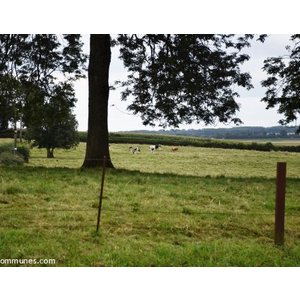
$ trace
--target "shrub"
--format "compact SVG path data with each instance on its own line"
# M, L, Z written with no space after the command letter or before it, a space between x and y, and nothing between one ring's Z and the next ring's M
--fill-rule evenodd
M4 156L3 160L5 161L10 160L10 157L14 157L13 148L13 144L11 143L0 144L0 154L1 156L5 155ZM29 162L30 152L29 146L28 146L24 144L18 144L17 151L18 156L22 158L23 162L22 165L25 161L27 163ZM18 159L19 158L15 159L18 160Z
M6 153L0 153L0 165L7 166L23 166L24 162L24 160L23 156L18 155L14 155L10 153Z
M87 142L87 132L78 132L79 138L81 143L82 142Z
M25 162L28 163L29 161L30 154L30 150L28 146L24 144L19 144L17 149L18 155L23 156Z
M6 144L1 144L0 147L0 154L3 153L10 153L13 151L13 147L12 144L8 143L4 143Z

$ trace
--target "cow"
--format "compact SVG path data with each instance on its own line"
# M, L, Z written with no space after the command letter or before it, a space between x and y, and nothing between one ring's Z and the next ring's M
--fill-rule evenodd
M137 147L133 149L133 154L141 152L140 148L138 147Z
M129 148L129 152L131 152L133 154L140 152L141 152L140 148L138 147L133 148L131 145Z
M179 148L177 147L172 147L171 151L174 152L179 150Z
M150 152L155 153L153 152L157 149L161 149L161 145L150 145L149 148Z

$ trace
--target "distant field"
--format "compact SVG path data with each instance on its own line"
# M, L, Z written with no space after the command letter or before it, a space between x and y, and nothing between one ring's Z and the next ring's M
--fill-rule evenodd
M286 140L274 139L268 140L264 139L248 140L241 140L201 138L195 137L171 135L158 134L130 133L110 133L110 142L113 143L154 144L170 145L179 146L177 145L185 146L189 146L207 148L237 149L246 150L269 151L275 151L296 152L300 153L300 140ZM84 135L81 135L82 141L85 141Z
M234 141L239 142L237 141L249 143L253 142L260 143L265 143L270 142L275 145L295 146L299 146L300 144L300 139L248 139L244 140L227 140L230 141Z
M243 140L221 139L205 138L185 136L161 134L141 133L122 133L110 133L109 139L111 143L123 143L151 144L174 145L213 148L234 149L254 150L263 151L277 151L300 152L300 139L268 139L255 139L251 140L247 139ZM80 132L80 138L82 142L86 142L86 132Z
M149 145L139 144L111 144L110 150L112 161L117 169L122 169L153 173L166 174L170 173L175 175L204 176L258 177L274 178L276 171L276 163L279 161L287 161L289 176L295 178L300 178L300 153L274 152L268 152L228 149L202 148L200 147L180 146L178 152L171 152L172 146L162 146L161 150L156 150L153 155L149 150ZM30 162L28 166L33 166L53 168L57 167L80 168L83 162L85 154L85 143L81 143L76 149L70 150L63 150L57 149L54 151L55 159L47 159L45 149L40 149L34 148L31 154ZM129 146L139 147L142 152L132 155L129 151Z
M86 170L81 168L85 152L85 142L75 149L66 151L54 150L55 159L46 159L46 150L33 148L29 164L21 168L0 167L0 258L23 259L56 259L55 266L300 266L300 203L300 153L250 151L246 150L204 148L180 146L178 152L171 152L171 146L164 146L153 154L149 152L147 144L121 144L111 143L111 158L117 170L108 170L106 175L100 233L95 233L101 174L101 170ZM274 209L276 164L279 160L287 162L288 167L285 247L274 247ZM141 146L141 153L129 154L128 146Z

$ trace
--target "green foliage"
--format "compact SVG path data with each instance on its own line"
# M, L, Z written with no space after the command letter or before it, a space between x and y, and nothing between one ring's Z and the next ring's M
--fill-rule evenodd
M16 166L18 167L23 166L24 162L24 160L23 156L19 155L15 155L11 153L3 152L4 153L0 153L0 166Z
M30 141L32 141L32 145L41 148L45 148L53 153L53 150L56 148L69 149L78 145L79 141L79 137L77 133L77 129L78 123L74 115L70 113L68 117L63 120L59 119L61 118L56 119L57 115L55 114L48 118L49 122L42 124L30 127L27 129L26 138Z
M298 115L300 112L300 84L299 86L300 78L300 34L291 35L291 39L294 43L293 48L287 47L290 53L289 57L282 56L278 57L272 57L265 60L263 69L269 76L267 79L262 81L262 86L268 89L266 90L265 97L261 100L267 103L267 109L279 106L278 107L278 113L283 114L284 118L279 121L282 125L287 124L296 120ZM300 126L298 129L298 133L300 133Z
M202 121L206 124L213 124L217 118L221 122L233 121L235 123L242 123L235 115L239 107L235 100L239 95L232 86L236 85L248 89L252 88L250 74L241 72L240 65L251 58L246 54L241 53L242 49L250 46L249 40L254 38L253 34L237 37L233 35L215 34L160 34L132 35L120 34L117 39L120 46L120 56L129 72L128 80L121 85L126 88L122 93L122 99L126 100L131 95L135 98L128 108L135 114L140 114L144 125L153 125L157 122L164 127L169 126L176 127L183 122L189 124L194 121L198 122ZM260 36L259 40L263 41L264 37Z
M45 118L50 118L55 114L57 119L62 119L68 117L70 109L74 107L76 101L73 82L80 78L85 77L84 73L86 69L85 64L87 57L82 51L82 44L80 35L74 34L57 35L53 34L0 34L0 108L5 108L0 115L0 125L5 128L8 120L16 122L21 118L25 126L44 126L43 122Z
M8 120L8 116L7 116L5 111L6 109L6 104L1 94L0 95L0 133L1 135L3 131L5 132L8 128L8 124L9 124ZM1 82L0 84L1 86Z
M263 151L267 152L274 151L300 152L300 146L289 146L275 145L270 142L265 143L247 142L238 142L219 140L206 138L197 138L187 137L156 134L149 134L127 133L110 133L110 137L109 139L111 143L143 144L157 144L173 146L188 146L210 148L234 149ZM84 140L84 133L81 133L82 140Z
M270 127L254 126L235 126L237 127L225 128L213 128L191 129L186 130L184 129L157 130L140 130L128 131L134 133L147 133L158 134L173 135L186 136L207 138L228 139L251 139L249 140L258 139L266 140L283 138L288 139L300 139L300 136L295 133L295 126L274 126Z
M23 87L20 81L16 78L10 74L5 74L5 72L0 74L0 130L8 130L8 122L14 122L19 119L23 111L23 103L25 96L25 92Z
M37 83L45 92L51 87L56 85L57 73L54 72L59 72L66 76L67 81L84 77L83 70L85 70L85 64L87 56L82 53L82 43L78 34L65 34L59 36L55 34L26 34L22 35L18 34L0 34L0 70L5 74L9 74L22 81L28 79L28 81Z
M30 153L30 149L28 145L23 144L19 143L17 147L17 149L18 155L22 156L25 162L28 163L29 163Z
M12 153L13 151L13 143L9 142L1 142L0 145L0 154L5 153Z
M29 163L30 154L30 150L28 146L24 144L19 143L17 149L17 155L14 155L13 147L14 149L13 143L1 143L0 146L0 152L2 165L23 165L24 162Z
M81 131L77 133L79 134L78 135L80 142L82 142L86 143L87 141L87 132Z

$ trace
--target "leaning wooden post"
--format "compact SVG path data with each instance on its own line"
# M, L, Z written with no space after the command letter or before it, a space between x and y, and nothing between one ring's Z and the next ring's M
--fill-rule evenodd
M275 245L282 246L284 245L284 227L285 209L285 205L286 183L286 163L284 162L278 162L277 165L277 171L276 192L276 197L275 218Z
M100 224L100 220L102 207L102 200L103 196L104 182L105 177L106 165L107 159L105 155L103 161L102 174L101 187L99 201L98 213L97 226L97 232L98 232Z

